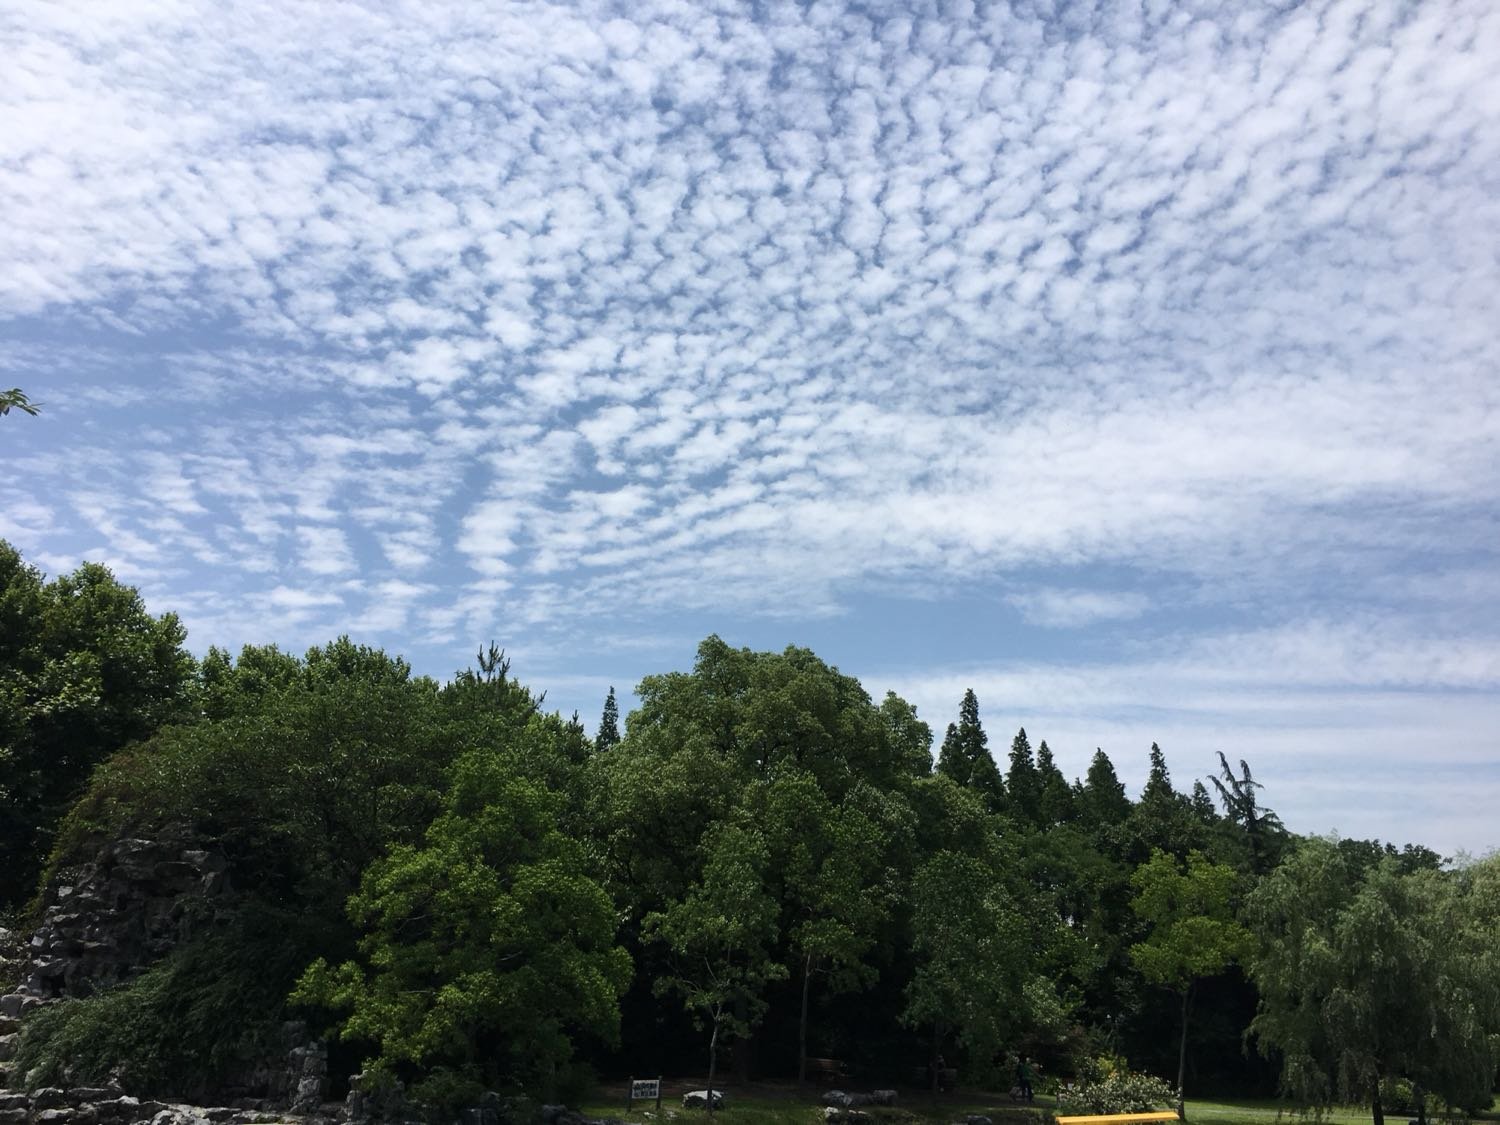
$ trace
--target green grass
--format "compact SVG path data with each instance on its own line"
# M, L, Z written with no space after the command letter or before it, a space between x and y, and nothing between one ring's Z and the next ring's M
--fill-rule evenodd
M896 1108L866 1107L874 1125L949 1125L972 1113L990 1116L997 1125L1050 1125L1055 1099L1039 1094L1033 1107L1014 1105L1003 1092L961 1090L943 1094L935 1104L928 1092L903 1088ZM746 1089L725 1083L726 1107L712 1116L716 1125L823 1125L822 1086L797 1087L794 1083L756 1083ZM627 1114L623 1086L602 1088L580 1108L586 1116L619 1118L633 1125L709 1125L706 1112L681 1107L681 1094L690 1089L702 1089L703 1082L664 1081L661 1118L657 1117L653 1103L639 1103ZM1188 1125L1295 1125L1313 1118L1303 1118L1283 1103L1270 1099L1187 1100L1186 1111ZM1369 1125L1373 1121L1368 1107L1340 1107L1323 1116L1319 1125ZM1387 1125L1405 1125L1408 1115L1387 1113ZM864 1091L872 1087L867 1083L851 1083L847 1089Z

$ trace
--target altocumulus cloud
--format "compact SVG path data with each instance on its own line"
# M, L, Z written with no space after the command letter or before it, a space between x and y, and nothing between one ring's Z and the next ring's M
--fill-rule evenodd
M606 683L687 659L690 639L715 628L753 643L812 642L847 668L910 692L940 726L966 682L991 685L995 724L1033 712L1070 769L1101 742L1123 758L1168 730L1193 773L1221 746L1311 778L1345 769L1378 703L1449 773L1463 763L1475 792L1498 795L1487 699L1498 685L1493 482L1500 476L1495 292L1500 292L1500 17L1489 2L1248 4L857 4L169 5L120 2L14 7L0 16L7 80L0 94L0 374L49 405L41 419L6 420L0 453L22 496L0 509L0 532L51 569L96 557L189 621L195 643L309 642L347 625L441 673L489 634L518 649L518 667L591 713ZM1377 822L1350 812L1340 827L1422 836L1394 807ZM1439 845L1491 844L1468 827ZM1370 767L1397 748L1369 740Z

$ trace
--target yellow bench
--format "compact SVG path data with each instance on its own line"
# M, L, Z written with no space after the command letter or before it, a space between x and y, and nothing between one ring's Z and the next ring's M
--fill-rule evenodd
M1060 1115L1055 1118L1057 1125L1122 1125L1126 1123L1165 1122L1180 1120L1177 1111L1149 1111L1151 1112L1095 1115Z

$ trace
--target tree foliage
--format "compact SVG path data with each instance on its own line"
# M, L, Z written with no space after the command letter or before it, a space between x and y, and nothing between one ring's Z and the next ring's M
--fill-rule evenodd
M1402 1077L1463 1110L1489 1105L1500 1039L1500 867L1494 859L1454 875L1428 869L1403 872L1397 858L1388 857L1361 873L1334 841L1308 839L1255 889L1248 902L1247 918L1260 944L1250 967L1261 998L1251 1030L1261 1043L1282 1053L1284 1091L1303 1105L1325 1108L1337 1101L1367 1100L1378 1124L1383 1116L1381 1080Z

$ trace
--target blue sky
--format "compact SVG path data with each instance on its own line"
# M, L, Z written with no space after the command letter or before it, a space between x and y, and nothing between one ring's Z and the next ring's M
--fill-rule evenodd
M187 622L192 647L274 642L296 650L345 630L447 676L490 637L509 648L520 676L592 724L607 687L688 664L706 633L756 647L807 644L879 693L897 689L940 732L971 685L997 749L1023 724L1075 776L1098 745L1136 785L1158 740L1180 786L1213 771L1216 750L1247 759L1289 826L1483 852L1500 844L1500 617L1496 488L1500 470L1500 14L1491 2L794 4L705 2L275 5L116 0L0 7L0 381L46 404L43 416L0 421L0 533L51 574L95 558Z

